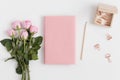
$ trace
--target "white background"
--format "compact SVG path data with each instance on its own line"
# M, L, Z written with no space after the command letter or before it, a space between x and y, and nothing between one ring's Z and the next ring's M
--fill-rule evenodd
M34 25L39 26L39 34L37 35L43 35L43 16L50 15L72 15L76 16L76 64L74 65L46 65L43 63L44 57L43 59L44 50L43 52L44 47L44 43L43 46L39 52L39 60L30 62L31 80L120 80L120 34L120 13L116 14L114 18L112 27L111 28L107 28L96 25L93 24L93 22L95 15L96 8L99 2L100 3L104 3L114 5L118 7L118 9L120 8L120 4L119 0L0 0L0 40L1 40L8 37L6 34L6 30L10 28L10 25L12 21L19 20L25 20L27 19L32 21ZM0 47L0 80L20 80L21 76L18 76L15 72L16 65L15 61L11 61L5 62L3 61L10 56L8 52L6 50L1 44ZM85 21L89 22L87 26L86 36L84 52L83 59L84 60L80 61L80 56L82 37L83 29ZM108 63L104 56L106 53L110 53L112 55L111 57L112 63ZM101 50L99 51L95 50L93 47L94 43L95 44L100 42L101 46ZM111 41L107 41L105 36L108 32L109 33L114 37Z

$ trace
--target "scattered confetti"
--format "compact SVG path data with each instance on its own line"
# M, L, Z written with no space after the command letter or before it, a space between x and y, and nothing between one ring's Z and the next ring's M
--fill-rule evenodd
M111 40L112 38L112 36L108 33L106 36L107 41L108 40Z
M112 62L110 58L111 56L111 54L107 53L105 56L105 57L108 61L110 64Z
M96 44L95 43L94 48L99 51L100 49L100 44Z

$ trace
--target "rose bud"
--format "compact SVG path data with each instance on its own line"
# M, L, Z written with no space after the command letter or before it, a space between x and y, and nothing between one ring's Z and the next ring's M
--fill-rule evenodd
M30 20L26 20L22 22L22 28L27 29L29 29L32 24Z
M16 34L16 32L12 29L8 30L7 32L10 37L14 37Z
M34 34L38 32L38 27L34 26L31 26L30 29L30 33Z
M28 37L28 32L27 31L23 31L21 34L21 38L24 40L26 40Z
M21 29L21 21L14 21L12 24L12 28L16 30Z

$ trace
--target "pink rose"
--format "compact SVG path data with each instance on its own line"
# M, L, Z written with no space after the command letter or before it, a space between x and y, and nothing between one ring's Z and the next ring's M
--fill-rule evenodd
M30 33L33 33L34 34L38 32L38 27L34 26L31 26L30 29Z
M28 32L27 31L23 31L21 34L21 38L26 40L28 37Z
M8 30L7 32L10 37L15 36L16 32L12 29Z
M16 30L17 29L21 29L21 21L14 21L12 24L12 28Z
M22 22L22 27L25 29L29 29L32 24L30 20L27 20Z

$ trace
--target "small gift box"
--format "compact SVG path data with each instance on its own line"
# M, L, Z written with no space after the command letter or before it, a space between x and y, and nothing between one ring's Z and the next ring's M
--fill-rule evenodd
M117 8L114 6L103 4L99 4L97 10L95 19L95 23L99 25L108 26L110 27L111 26L114 14L118 12Z

